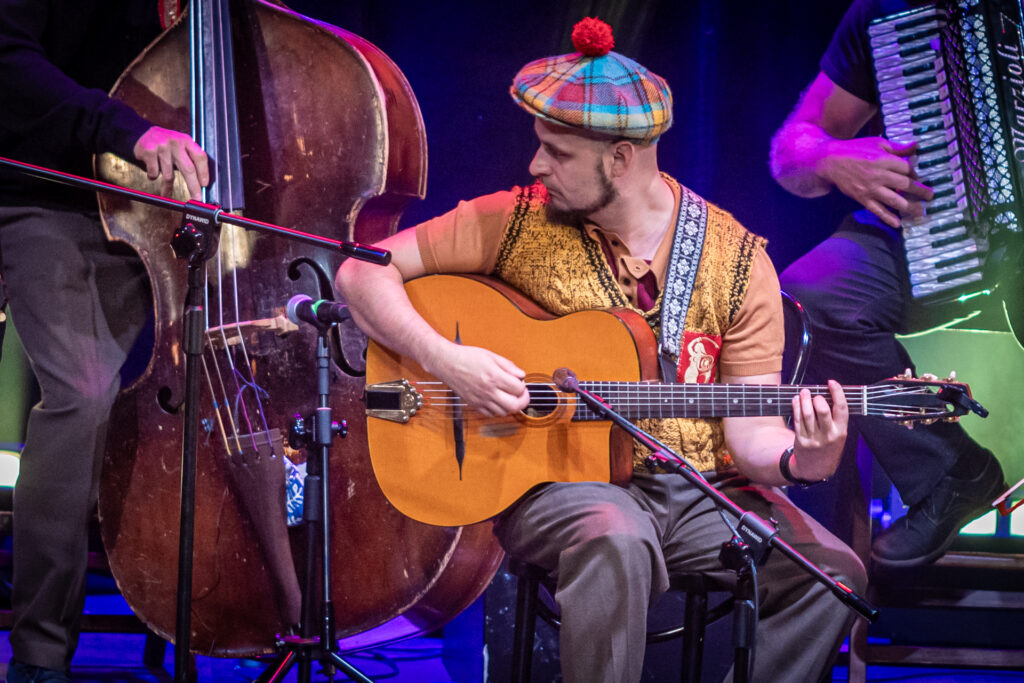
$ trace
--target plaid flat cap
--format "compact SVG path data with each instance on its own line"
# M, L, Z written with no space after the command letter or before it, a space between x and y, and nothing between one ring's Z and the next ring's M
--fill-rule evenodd
M523 67L515 77L510 92L514 100L526 111L545 120L643 143L655 142L672 124L672 95L667 83L660 77L631 59L609 49L612 45L611 30L604 22L588 18L579 23L573 33L574 45L579 52L535 60ZM608 31L600 46L578 39L578 33L585 22L595 22ZM592 29L595 24L591 23L583 28Z

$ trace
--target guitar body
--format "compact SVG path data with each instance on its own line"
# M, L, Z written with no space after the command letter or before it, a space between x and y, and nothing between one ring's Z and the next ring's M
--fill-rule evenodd
M624 484L632 475L632 438L570 393L557 391L552 378L557 369L565 368L577 375L580 389L595 393L625 419L660 418L725 418L792 415L792 401L803 388L830 401L828 386L769 385L756 383L657 383L657 344L644 318L630 311L583 311L555 318L509 286L481 276L434 275L405 283L412 305L439 333L458 343L485 348L506 357L524 369L531 402L523 412L500 418L485 417L465 406L459 397L412 361L371 342L367 352L365 400L367 407L366 427L371 464L382 491L395 508L415 520L439 526L466 526L495 516L536 485L546 482L610 481ZM843 386L851 413L900 422L954 420L969 412L988 414L971 396L968 386L950 379L897 377L867 386Z
M604 421L572 421L576 398L565 396L548 415L518 415L488 419L466 408L461 416L464 453L461 467L456 454L455 417L451 408L436 400L433 405L427 388L422 407L405 423L368 416L367 434L373 471L386 497L403 513L422 522L450 527L484 520L502 511L537 484L553 481L625 481L632 470L632 443L628 436ZM553 371L563 366L588 379L607 381L656 380L656 344L653 333L641 317L629 311L586 311L556 318L511 288L489 279L466 276L436 275L407 282L407 292L414 306L437 331L453 341L457 333L462 344L483 347L510 359L527 372L527 382L550 382ZM403 379L413 384L434 381L417 363L395 354L371 341L367 353L366 386Z

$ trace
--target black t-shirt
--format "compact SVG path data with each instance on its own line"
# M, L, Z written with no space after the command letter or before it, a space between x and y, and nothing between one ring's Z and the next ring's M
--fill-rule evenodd
M928 2L902 0L855 0L845 14L820 62L820 68L835 84L866 102L878 104L878 95L867 27L872 20L902 12Z
M106 95L124 69L161 30L157 4L154 0L0 0L0 115L0 155L80 175L91 175L91 154L109 151L131 160L134 144L150 124L126 105ZM56 208L95 208L94 194L32 179L11 170L0 168L0 205L34 204Z

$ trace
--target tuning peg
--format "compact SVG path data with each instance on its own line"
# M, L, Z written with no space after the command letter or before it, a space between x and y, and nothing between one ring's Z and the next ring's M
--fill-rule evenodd
M951 370L948 376L946 381L951 381L949 382L955 381L956 377L956 372L955 370Z
M926 373L921 375L921 379L931 382L938 381L938 376L931 373Z
M928 425L934 424L937 420L937 418L928 418L920 420L921 424Z
M899 379L908 380L913 379L913 375L910 368L906 368L903 374L896 377Z
M914 421L897 421L897 424L901 425L909 430L913 430L915 423Z
M957 422L960 420L960 416L956 415L954 415L943 418L943 421L950 422Z

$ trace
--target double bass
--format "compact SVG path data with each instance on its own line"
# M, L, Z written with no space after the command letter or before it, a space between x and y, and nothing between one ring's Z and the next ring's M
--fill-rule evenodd
M129 66L111 92L156 125L189 132L194 114L204 120L203 144L216 170L209 201L252 218L339 240L372 242L391 234L406 203L425 194L426 142L422 119L410 86L394 63L367 40L263 0L193 0L189 9ZM295 414L311 414L316 402L315 331L291 324L285 315L286 302L297 293L332 300L332 279L342 257L326 250L223 224L216 253L205 265L205 324L196 484L190 642L193 653L215 656L250 656L274 650L275 635L294 627L299 617L300 584L311 567L303 556L302 530L284 527L284 472L304 458L286 438ZM168 246L181 216L116 197L100 196L101 216L111 239L125 241L138 251L150 274L154 313L152 352L144 371L120 393L112 411L99 500L101 533L113 575L129 606L151 630L170 641L175 630L184 379L182 326L187 267ZM345 328L336 337L330 401L333 415L347 422L348 437L335 441L330 460L331 584L337 633L343 639L401 617L402 626L386 633L403 637L435 629L470 604L487 586L502 556L488 523L453 528L429 526L404 517L386 501L373 476L367 448L362 379L356 371L342 372L342 355L357 356L363 342L355 328ZM160 181L149 181L141 169L110 154L95 159L98 178L156 194ZM190 43L205 63L193 73L206 83L193 85ZM188 198L179 176L174 196Z

